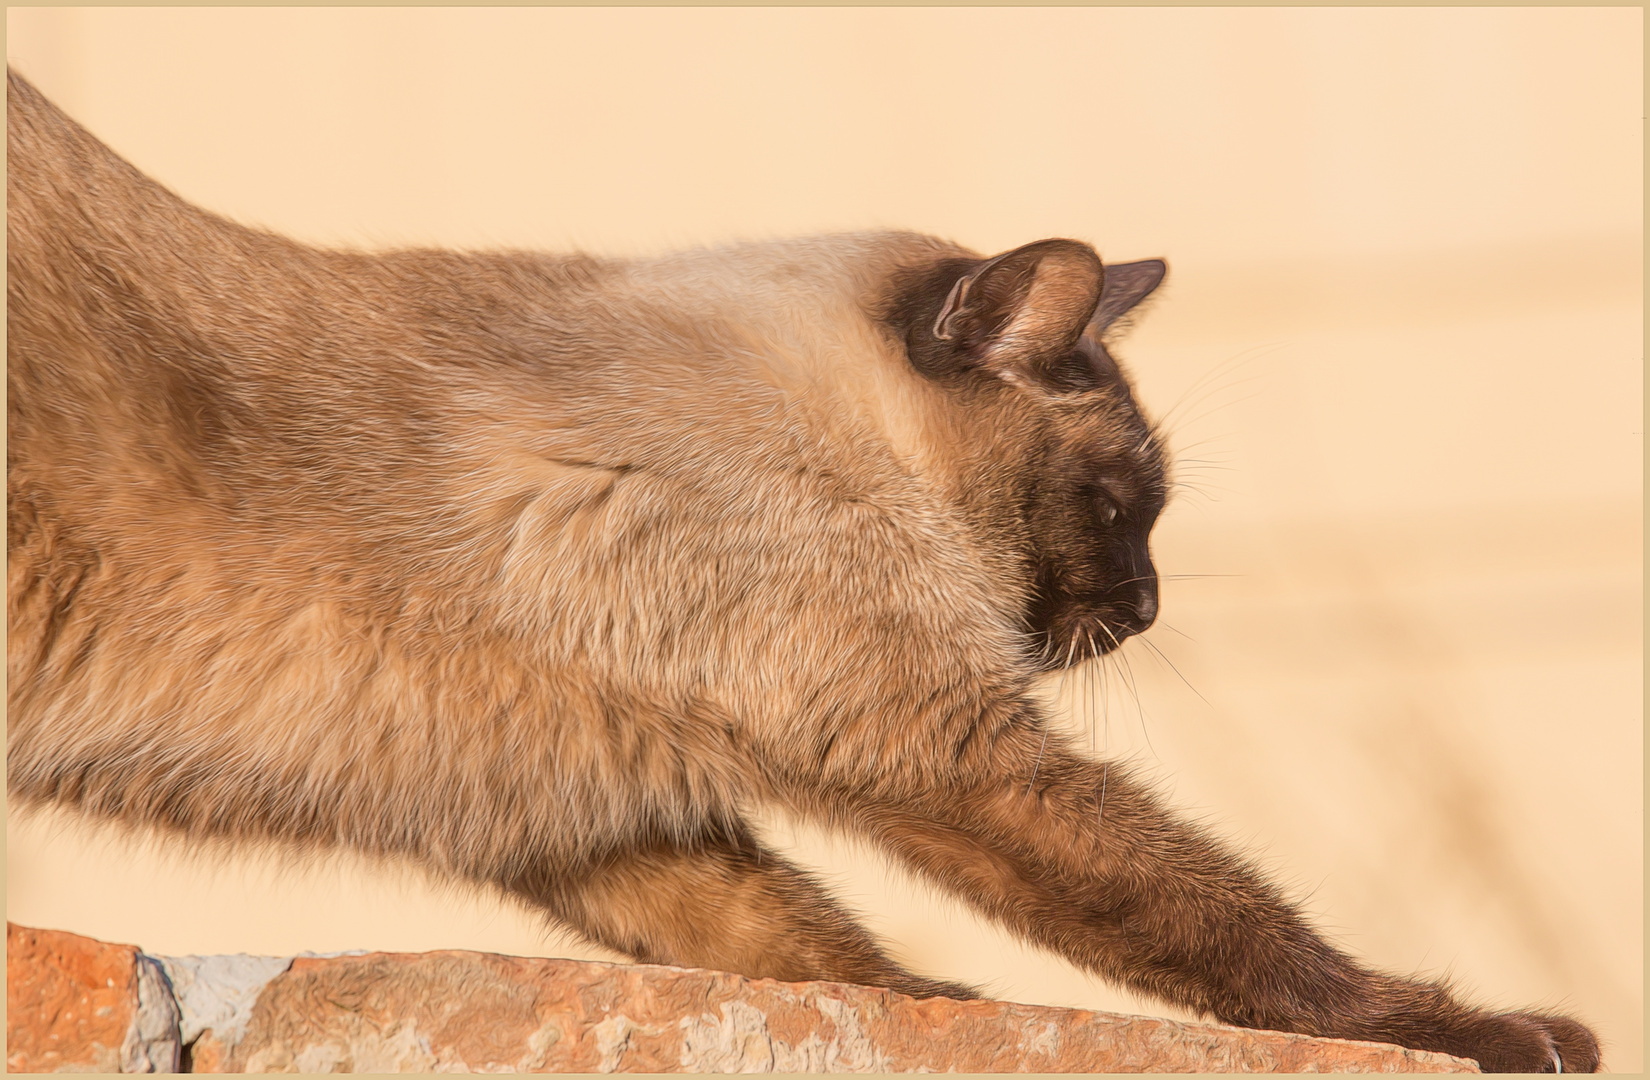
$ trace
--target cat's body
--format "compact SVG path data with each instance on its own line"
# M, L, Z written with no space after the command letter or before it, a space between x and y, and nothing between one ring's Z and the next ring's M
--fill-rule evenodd
M1370 974L1318 938L1269 884L1163 809L1121 770L1084 759L1048 728L1029 690L1036 672L1107 650L1153 621L1157 588L1145 541L1164 499L1163 453L1099 335L1157 284L1161 263L1107 268L1081 243L1047 240L990 260L920 235L876 234L763 244L630 263L510 254L327 253L233 225L186 205L131 169L14 77L8 99L8 778L13 795L188 835L389 852L526 899L610 947L647 959L785 978L859 981L923 995L967 992L902 971L813 881L755 841L740 815L763 801L858 832L1023 935L1094 971L1231 1022L1447 1050L1505 1069L1595 1068L1597 1041L1573 1020L1470 1010L1438 987Z

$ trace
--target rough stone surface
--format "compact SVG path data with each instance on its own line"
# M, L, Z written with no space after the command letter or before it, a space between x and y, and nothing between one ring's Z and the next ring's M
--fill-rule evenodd
M194 1046L195 1071L258 1071L897 1072L908 1071L1025 1072L1228 1071L1473 1072L1472 1062L1389 1046L1000 1002L918 1001L885 991L828 983L787 984L707 971L439 952L299 959L261 990L240 1038L230 1041L209 1030Z
M8 1071L163 1071L178 1067L180 1038L190 1046L180 1064L197 1072L563 1071L568 1072L1263 1072L1475 1072L1474 1062L1391 1046L1005 1002L920 1001L884 991L832 983L780 983L709 971L448 952L285 957L148 957L133 947L8 925Z
M141 1072L177 1070L180 1046L177 1008L160 966L131 946L108 944L74 934L7 925L7 1072Z
M216 1030L224 1041L235 1042L241 1038L258 995L266 984L290 966L292 958L238 955L157 957L170 983L180 1011L180 1038L185 1045L192 1043L206 1030Z

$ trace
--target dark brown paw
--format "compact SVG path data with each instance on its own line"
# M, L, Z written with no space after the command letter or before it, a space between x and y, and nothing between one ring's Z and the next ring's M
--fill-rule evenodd
M1597 1071L1600 1061L1598 1040L1588 1028L1571 1018L1523 1013L1485 1015L1462 1032L1462 1047L1445 1052L1476 1060L1483 1071L1494 1073L1588 1073Z

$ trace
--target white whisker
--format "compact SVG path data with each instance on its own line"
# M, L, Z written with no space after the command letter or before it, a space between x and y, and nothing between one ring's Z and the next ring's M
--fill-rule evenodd
M1070 671L1077 641L1074 633L1068 648L1065 663L1061 670L1060 682L1057 688L1057 697L1063 697L1065 688L1065 681ZM1026 793L1030 793L1034 785L1048 738L1048 722L1045 718L1043 730L1043 735L1030 779L1027 786Z
M1140 640L1142 644L1151 649L1156 656L1174 672L1189 689L1207 704L1212 704L1181 672L1157 644L1141 635Z

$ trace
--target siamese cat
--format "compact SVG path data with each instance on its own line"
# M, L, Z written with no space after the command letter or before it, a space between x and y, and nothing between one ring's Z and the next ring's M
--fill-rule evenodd
M1115 649L1154 622L1159 592L1147 540L1166 497L1163 437L1143 415L1105 339L1164 276L1158 260L1105 266L1086 243L1050 238L989 258L930 237L884 232L754 244L641 260L422 250L369 254L314 249L204 213L142 176L12 74L8 85L8 779L12 797L172 834L408 857L437 873L505 891L636 960L968 999L970 989L905 971L808 875L759 843L744 815L763 802L862 836L1020 935L1106 978L1232 1024L1446 1051L1496 1071L1592 1071L1600 1057L1592 1032L1566 1016L1475 1009L1440 984L1375 973L1333 946L1257 871L1174 814L1121 767L1092 761L1051 728L1031 689L1037 674Z

